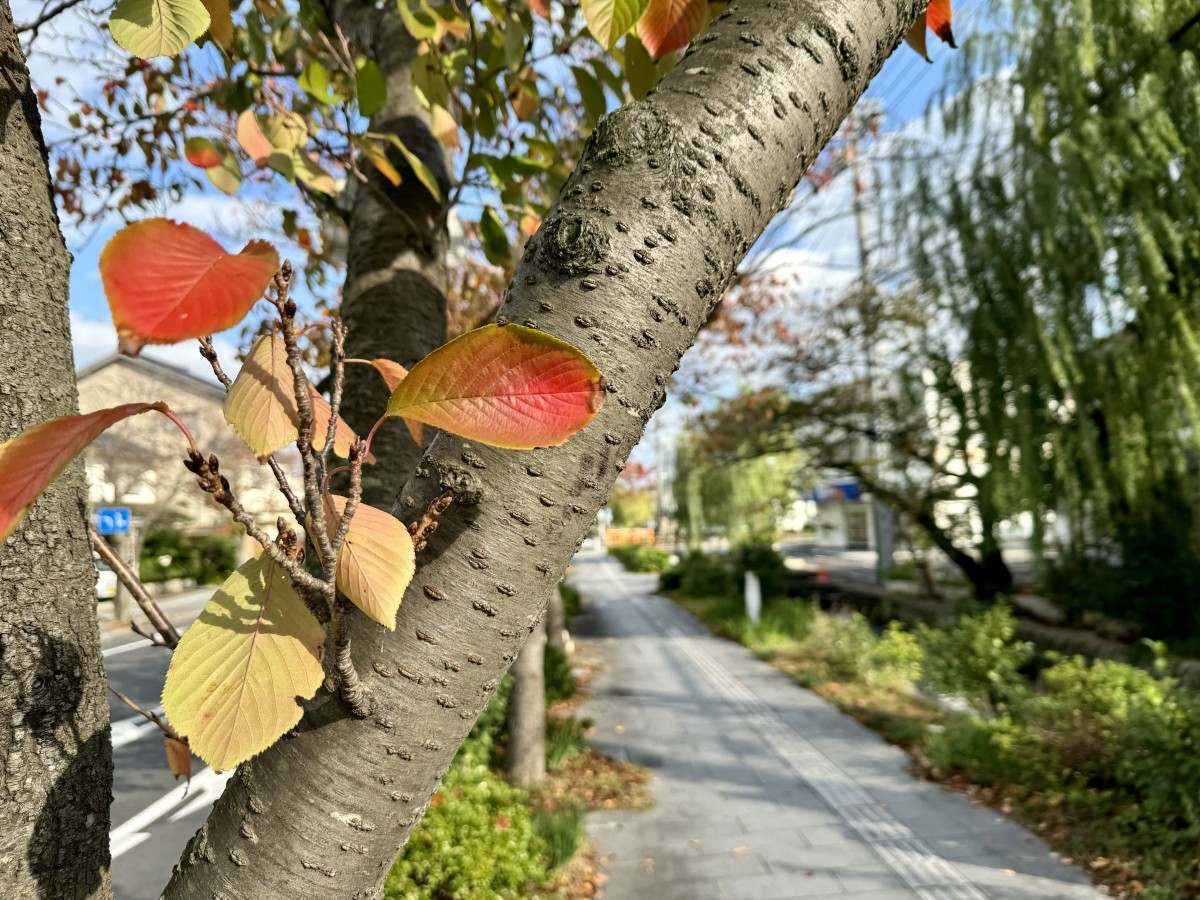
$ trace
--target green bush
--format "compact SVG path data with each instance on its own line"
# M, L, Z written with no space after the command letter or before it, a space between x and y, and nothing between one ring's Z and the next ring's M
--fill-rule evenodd
M978 710L990 714L1023 695L1027 683L1020 672L1033 656L1032 644L1015 639L1016 623L1009 607L998 604L978 613L965 615L951 628L918 625L917 637L924 654L921 683L936 692L963 697Z
M661 549L649 544L622 544L608 547L608 553L620 561L628 571L641 573L662 573L670 567L670 554Z
M1007 717L988 719L963 714L950 717L942 728L931 730L924 740L923 753L928 764L940 776L958 775L975 784L986 786L1003 783L1023 783L1026 773L1037 768L1023 751L1031 749L1027 731Z
M848 618L823 614L815 616L804 644L804 651L820 680L841 681L851 681L866 679L878 641L867 620L860 613L853 613Z
M546 882L546 845L535 831L525 792L508 785L482 765L457 764L450 770L427 813L413 831L402 856L394 864L385 883L385 900L475 900L482 897L514 900L528 896L528 886Z
M579 591L565 581L559 585L559 589L562 600L564 612L564 618L569 622L571 618L579 615L582 610L582 598Z
M786 594L785 580L786 572L783 556L773 548L769 541L756 541L739 544L731 550L731 561L735 582L740 589L743 585L746 571L753 571L758 576L764 598L780 597Z
M544 686L547 705L567 700L575 695L577 687L569 657L560 650L547 644L544 653Z
M915 683L920 681L924 663L925 653L916 635L906 629L902 623L894 621L889 623L871 651L868 681L898 681L902 683Z
M585 809L577 805L563 805L550 809L537 810L533 815L533 830L545 847L546 868L553 872L571 859L583 841Z
M222 582L237 567L237 543L232 538L215 535L188 537L171 528L150 528L144 539L139 562L139 577L143 582L152 583L175 579L193 579L200 584L213 584ZM170 559L164 566L161 559Z
M547 770L552 772L560 770L567 761L586 752L588 748L584 734L592 725L591 720L581 720L573 716L562 717L548 716L546 723L546 762Z
M689 597L719 597L734 596L738 594L737 586L729 563L723 558L698 551L691 551L675 566L660 576L660 590L677 590Z

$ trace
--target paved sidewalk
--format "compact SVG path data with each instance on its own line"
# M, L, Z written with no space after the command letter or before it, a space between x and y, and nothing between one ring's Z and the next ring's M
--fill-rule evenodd
M1080 872L1057 861L1043 841L990 809L973 805L967 797L913 779L906 771L906 755L735 644L711 637L699 622L667 600L652 596L656 577L626 574L611 557L577 555L572 581L589 600L576 630L598 639L607 666L582 713L596 720L595 748L653 769L656 807L648 812L607 811L589 816L589 833L608 862L607 900L834 900L1041 900L1103 897Z

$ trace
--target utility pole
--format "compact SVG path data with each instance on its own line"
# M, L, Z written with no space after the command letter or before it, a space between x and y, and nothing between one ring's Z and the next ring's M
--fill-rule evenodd
M859 312L862 324L865 349L865 392L868 414L867 428L872 436L869 441L877 480L882 477L879 470L888 456L885 442L878 438L879 423L875 408L876 335L881 311L871 268L871 247L868 233L867 206L864 199L866 187L859 149L860 143L877 133L883 117L882 105L878 100L867 98L860 101L847 123L848 138L846 152L852 168L853 180L853 204L859 255ZM892 510L875 495L872 506L872 523L876 553L876 581L882 583L891 566L894 550L894 524Z

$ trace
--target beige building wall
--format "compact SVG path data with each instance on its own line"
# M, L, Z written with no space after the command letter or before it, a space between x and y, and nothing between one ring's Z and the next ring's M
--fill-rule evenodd
M195 478L183 465L188 443L174 424L153 411L117 423L88 448L85 457L91 506L128 506L143 522L142 529L173 520L185 533L202 534L221 532L241 535L246 557L258 551L258 546L230 521L226 512L197 488ZM164 401L189 428L202 452L216 454L240 501L271 534L278 515L291 515L267 467L260 464L223 418L224 389L214 380L207 382L173 367L147 359L112 356L80 371L78 381L81 413L132 402ZM285 459L286 470L294 467Z

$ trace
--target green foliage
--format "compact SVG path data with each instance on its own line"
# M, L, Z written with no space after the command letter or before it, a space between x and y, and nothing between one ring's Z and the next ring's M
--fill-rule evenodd
M559 589L562 600L564 612L564 618L569 622L571 618L580 614L582 610L582 598L580 592L565 581L559 585Z
M528 896L528 886L544 881L546 845L535 831L525 792L510 786L482 765L459 764L451 768L428 811L413 832L402 856L397 860L387 878L384 895L387 900L473 900L480 897L514 900Z
M764 598L778 597L785 595L785 569L783 555L774 549L770 540L760 537L735 545L731 552L731 560L735 581L740 586L744 585L744 573L751 570L758 576Z
M546 867L553 872L570 860L583 842L585 809L573 804L563 804L550 809L539 809L533 815L533 830L545 848Z
M567 700L574 696L577 687L569 657L560 650L547 644L544 654L544 681L546 701L548 705Z
M665 591L677 590L690 597L719 597L732 596L737 593L737 585L728 561L720 557L697 551L691 551L675 566L661 574L660 581L660 589Z
M1016 640L1016 621L1006 605L998 604L978 613L965 615L951 628L940 628L922 624L917 630L917 638L924 652L922 683L934 691L963 697L978 709L990 712L999 709L1022 695L1026 683L1019 671L1032 659L1032 644Z
M573 716L562 717L548 716L546 724L546 762L548 771L554 772L560 770L567 761L586 752L588 747L583 733L592 725L591 720L580 720Z
M648 544L624 544L608 546L608 553L618 559L627 570L640 573L662 573L670 567L670 554L663 550Z
M162 527L149 530L144 538L139 564L139 577L143 582L152 583L175 579L193 579L200 584L219 584L237 567L237 543L233 539L217 535L189 537L172 528ZM164 565L162 559L170 559Z
M617 527L644 527L653 523L657 502L655 490L643 488L633 488L617 485L610 493L608 507L613 512L613 525Z

